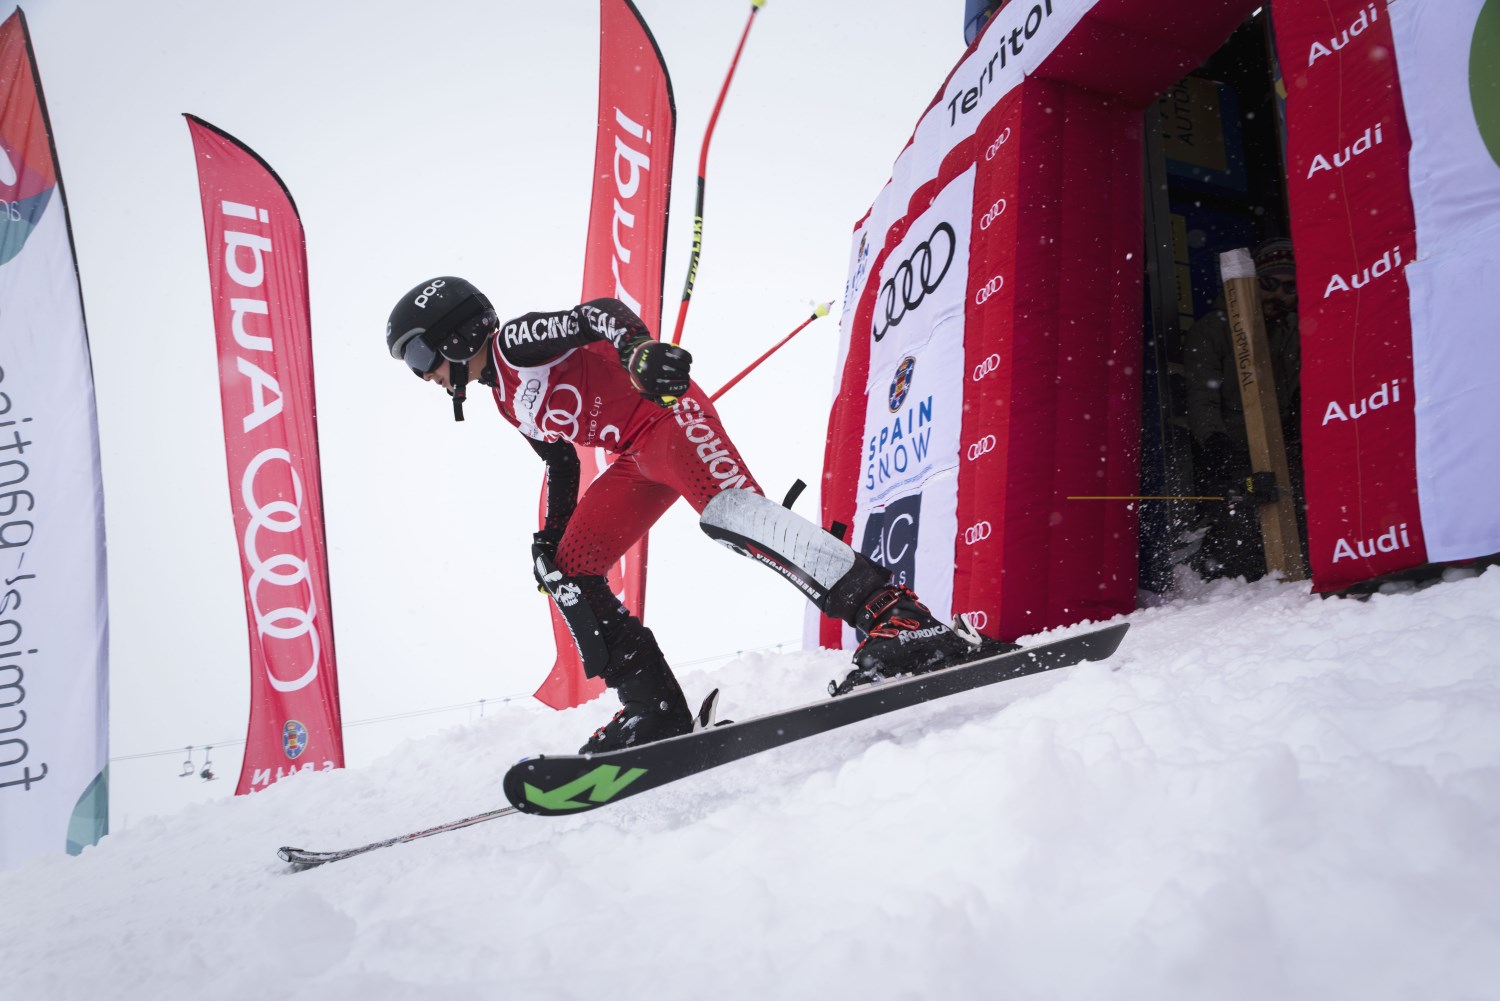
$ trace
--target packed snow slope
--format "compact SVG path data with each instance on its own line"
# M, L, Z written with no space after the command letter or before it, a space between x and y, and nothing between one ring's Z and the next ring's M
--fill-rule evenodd
M603 702L560 714L519 709L404 746L374 767L298 778L260 794L138 823L75 858L46 859L0 877L0 996L18 1001L307 997L320 999L675 998L1474 999L1500 996L1500 569L1366 601L1317 599L1301 584L1187 581L1180 599L1140 612L1115 658L956 697L753 758L582 816L554 819L514 816L295 874L275 858L279 844L325 849L356 845L498 807L503 769L528 753L571 749L611 711ZM727 715L748 715L810 700L845 658L812 652L742 658L712 673L684 677L691 696L720 685Z

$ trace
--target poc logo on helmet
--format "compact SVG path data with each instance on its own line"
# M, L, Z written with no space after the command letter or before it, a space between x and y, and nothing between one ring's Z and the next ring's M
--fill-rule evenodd
M439 279L424 288L418 295L414 301L414 305L418 308L425 308L430 296L435 295L446 284L444 280Z

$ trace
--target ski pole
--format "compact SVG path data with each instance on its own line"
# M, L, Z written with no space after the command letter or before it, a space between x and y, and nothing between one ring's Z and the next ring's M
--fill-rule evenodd
M701 254L703 226L705 183L708 150L714 128L756 14L764 4L766 0L751 0L752 8L707 125L700 153L698 169L693 238L687 274L672 339L674 345L679 344Z
M811 315L782 339L709 397L710 403L714 402L751 372L815 320L820 317L828 314L832 302L818 304Z

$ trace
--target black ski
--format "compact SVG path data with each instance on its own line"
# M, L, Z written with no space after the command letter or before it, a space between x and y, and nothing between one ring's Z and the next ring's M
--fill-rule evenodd
M538 815L565 815L589 810L753 754L906 707L999 682L1086 661L1104 660L1115 652L1129 625L1122 624L974 661L922 675L868 685L844 695L734 723L725 723L640 747L593 755L542 756L524 759L510 768L504 779L504 791L515 810Z
M963 664L921 676L867 686L844 695L734 723L713 724L717 692L711 693L699 714L698 729L687 735L632 749L591 756L571 755L525 759L509 769L503 785L512 805L418 831L348 849L325 852L282 846L277 855L298 871L522 812L543 815L563 815L587 810L774 747L937 698L1089 660L1104 660L1113 654L1129 626L1119 625Z
M278 857L291 865L294 871L300 871L331 862L343 860L375 850L409 842L437 834L461 829L489 820L518 813L516 807L508 806L473 816L354 848L331 851L319 851L283 846L278 851ZM695 724L698 729L713 725L719 693L715 688L702 703Z
M511 815L519 812L513 807L505 807L419 831L402 835L355 848L323 852L291 847L281 847L278 851L278 856L299 871L327 863L342 860L384 847L405 843L437 834L460 829L503 816Z

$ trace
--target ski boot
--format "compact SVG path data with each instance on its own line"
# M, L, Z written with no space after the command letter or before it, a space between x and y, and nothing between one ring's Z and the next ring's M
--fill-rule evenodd
M867 634L853 654L854 668L841 683L829 682L830 695L842 695L861 685L905 675L917 675L970 660L1008 651L1017 647L984 638L962 621L958 631L938 622L910 589L897 585L886 585L865 600L853 624Z
M623 705L607 723L600 727L579 750L580 754L602 753L635 746L685 734L693 730L695 717L689 709L683 692L664 659L659 654L634 669L620 681L606 681L616 692Z

